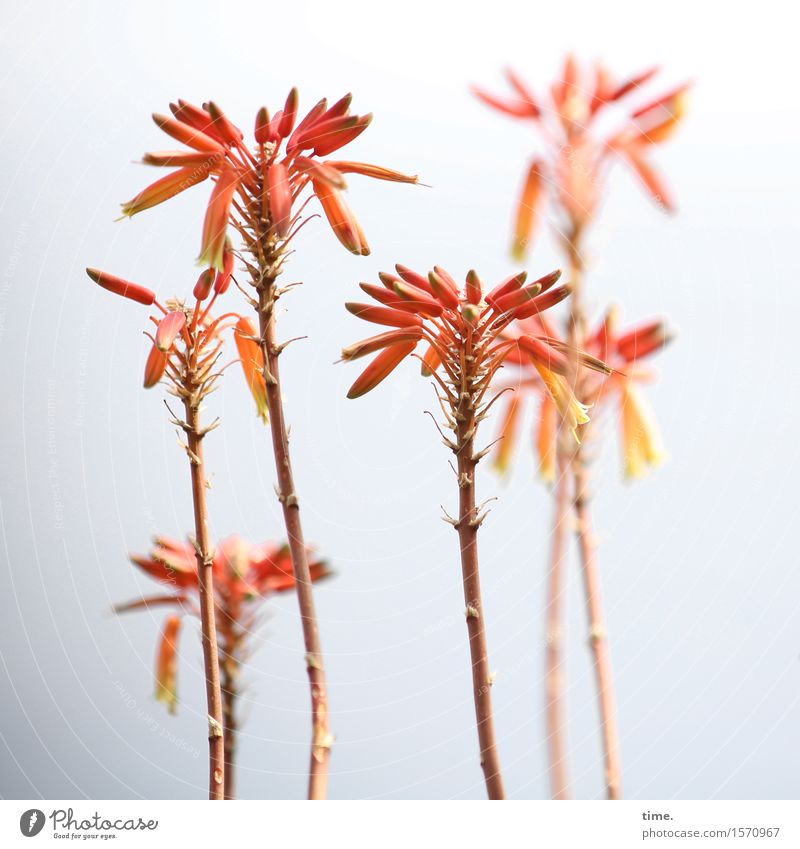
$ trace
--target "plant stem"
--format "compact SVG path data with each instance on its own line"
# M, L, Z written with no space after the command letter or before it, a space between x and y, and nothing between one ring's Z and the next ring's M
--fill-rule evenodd
M479 576L477 534L481 519L476 514L475 491L475 471L478 463L474 456L475 411L469 391L462 393L457 419L457 461L459 492L459 516L456 526L459 536L463 584L473 681L473 693L480 750L480 760L489 799L500 800L505 798L495 736L491 697L492 678L488 663L484 618Z
M585 469L581 464L581 456L576 456L573 464L574 490L574 506L576 521L576 529L586 600L589 628L589 642L594 662L603 749L606 791L607 799L614 800L621 798L620 780L621 770L612 673L602 607L599 573L595 556L595 543L593 538Z
M224 798L225 764L223 734L223 721L213 582L213 557L209 540L207 515L206 480L202 443L203 439L199 418L199 400L194 392L184 398L191 477L195 527L195 543L197 563L203 656L207 699L209 755L209 800L220 800Z
M236 710L238 695L239 662L238 657L238 639L235 633L235 620L222 612L219 627L223 640L220 652L220 657L223 722L224 757L225 761L224 796L226 800L234 799L235 758L237 743L237 725Z
M305 649L305 659L311 694L312 724L312 745L309 770L308 799L323 800L327 795L328 765L332 740L329 729L326 680L314 602L311 579L291 465L280 384L279 361L280 349L276 341L274 306L274 281L268 280L259 290L259 303L258 307L261 345L265 363L265 375L271 433L278 485L278 498L281 503L293 568Z
M586 463L583 443L572 446L571 458L569 462L574 488L572 498L581 567L589 623L589 640L594 662L604 763L606 794L608 799L620 799L620 768L618 735L614 706L613 683L607 639L605 635L599 576L595 554L595 545L591 532L591 521L588 499ZM569 329L569 341L577 349L584 346L587 320L583 299L583 282L585 267L580 248L581 231L576 227L566 243L573 284ZM574 361L574 376L572 382L579 401L587 400L585 381L581 380L576 357Z
M553 799L562 800L569 798L569 788L565 739L563 648L563 597L565 586L566 547L571 516L570 503L570 483L569 464L564 462L558 464L553 525L547 587L545 680L546 722L551 793Z

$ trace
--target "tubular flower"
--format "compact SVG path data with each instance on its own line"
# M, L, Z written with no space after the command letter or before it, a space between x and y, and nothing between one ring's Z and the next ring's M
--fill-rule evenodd
M257 332L249 318L243 316L237 321L234 331L234 338L239 355L240 361L248 386L255 401L258 415L265 424L268 420L268 405L264 372L264 360L262 348L257 340Z
M258 614L264 601L272 594L294 589L294 577L288 547L277 543L250 544L240 537L232 536L220 541L215 549L213 563L215 603L218 611L217 624L220 664L223 669L232 662L238 666L246 655L244 641L257 625ZM196 605L198 582L196 551L192 544L158 536L154 538L153 547L148 555L130 555L131 562L151 577L159 581L170 592L141 598L115 607L117 613L167 606L179 611L166 617L158 646L156 660L156 699L166 705L170 713L174 713L177 705L177 639L183 614L199 615ZM315 556L309 548L312 581L320 580L329 574L326 564Z
M418 178L375 165L349 161L323 161L319 158L330 155L358 137L370 123L372 115L350 115L350 94L329 107L323 98L298 123L298 90L292 89L282 110L270 117L265 107L257 113L252 149L243 142L244 135L213 102L197 106L181 100L169 105L173 116L153 115L154 121L169 136L191 149L144 154L143 163L155 166L178 168L122 205L123 216L132 216L210 178L214 183L203 228L199 263L223 271L226 232L230 223L239 231L249 230L257 241L264 227L276 244L287 242L299 227L301 211L306 201L302 196L307 186L318 199L338 240L353 253L366 255L370 251L358 222L340 195L346 184L342 175L348 173L397 182L416 183Z
M174 714L176 710L178 700L177 691L177 640L182 620L176 615L170 615L165 621L158 649L156 663L156 689L155 696L156 700L165 704L169 713Z
M240 336L240 325L248 320L231 312L214 319L209 313L220 291L210 292L216 274L211 268L203 272L194 287L195 305L191 307L178 300L167 301L163 306L151 290L90 267L86 272L90 278L107 290L146 305L154 305L162 315L149 317L155 328L155 334L147 334L153 342L146 361L143 385L146 389L154 387L166 376L171 386L171 392L181 398L195 397L199 401L212 390L221 374L221 369L215 369L222 351L222 335L225 330L236 324L235 340L239 349L248 384L258 403L257 384L263 385L263 365L260 379L251 364L259 362L260 350L255 342L245 364ZM207 305L202 303L210 293L211 297ZM266 406L263 411L259 406L259 413L266 416Z
M626 80L614 81L605 67L598 64L593 73L584 72L568 55L560 79L552 85L548 99L539 100L512 70L505 72L512 91L510 97L496 97L475 86L472 92L485 104L507 116L534 124L545 142L545 149L531 161L525 176L515 216L512 256L521 261L531 242L543 209L549 188L570 220L573 232L577 232L594 215L602 195L608 165L615 157L627 165L653 200L666 211L673 211L674 205L664 180L648 159L649 149L671 137L684 114L688 84L682 85L657 98L628 109L626 118L609 132L598 126L603 115L641 93L641 89L655 76L657 69L653 68Z
M629 479L641 477L647 469L658 465L666 458L654 417L638 386L649 381L654 377L640 362L667 345L672 338L663 321L656 320L644 323L624 332L616 330L616 311L612 309L586 338L586 352L581 355L584 361L595 373L587 383L588 396L594 408L600 409L614 402L618 405L624 476ZM509 400L501 399L500 403L506 405L503 422L511 415L520 416L519 405L524 395L540 396L541 400L534 438L541 477L548 483L555 481L555 463L557 432L557 413L565 414L556 399L560 387L551 385L555 375L542 373L541 363L525 359L524 343L507 357L506 362L519 367L516 380L507 382L506 388L516 390ZM539 332L545 335L549 345L559 351L567 349L557 332L544 316L518 322L507 334ZM502 427L500 433L502 439L494 453L494 467L502 473L507 470L517 428ZM594 368L587 360L606 362L609 368L607 372ZM572 411L578 417L582 406L578 404Z

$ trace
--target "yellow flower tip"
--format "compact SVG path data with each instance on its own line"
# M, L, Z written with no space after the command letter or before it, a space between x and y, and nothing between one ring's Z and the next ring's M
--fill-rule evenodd
M490 463L490 468L502 479L507 478L510 470L510 465L509 461L506 457L496 456Z
M195 263L197 267L210 268L220 272L224 270L223 251L219 250L216 251L211 248L206 248L197 258Z
M178 700L177 691L177 657L176 646L181 624L180 617L175 614L167 618L164 625L158 649L156 660L156 677L155 699L159 702L165 704L170 714L175 714Z
M518 262L524 261L526 253L526 243L521 241L515 240L512 245L511 250L511 256L513 261Z
M158 684L156 689L155 698L157 702L164 704L167 710L170 715L175 715L177 711L177 706L178 702L177 693L168 687Z
M551 487L555 482L556 477L555 472L555 466L551 463L544 465L540 465L538 472L539 477L542 482Z
M653 414L641 393L629 384L623 388L621 396L622 436L622 450L624 461L624 477L628 480L634 480L643 477L647 471L661 465L667 458Z

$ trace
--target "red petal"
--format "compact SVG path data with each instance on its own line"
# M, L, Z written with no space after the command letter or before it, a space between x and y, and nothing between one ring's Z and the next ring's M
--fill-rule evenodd
M367 321L378 324L399 327L422 326L422 319L414 314L386 307L378 307L366 304L347 302L344 307L352 314Z
M385 379L416 347L417 341L411 341L398 344L386 349L376 356L353 384L347 394L348 399L355 399L369 392Z

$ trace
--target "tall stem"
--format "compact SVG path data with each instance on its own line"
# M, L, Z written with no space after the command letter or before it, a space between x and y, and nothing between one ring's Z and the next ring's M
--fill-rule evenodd
M551 794L553 799L562 800L569 798L569 789L565 732L563 649L564 629L563 619L566 555L570 516L570 479L568 463L559 462L557 472L554 513L547 587L545 681L547 743L548 747Z
M480 760L489 799L500 800L505 798L495 736L491 696L492 679L488 661L483 608L479 576L477 536L480 519L476 513L475 490L475 472L477 464L474 454L475 412L469 392L463 392L457 418L457 460L459 491L459 516L456 526L459 536L463 585L472 669L473 693L480 750Z
M195 392L185 397L184 402L187 439L189 453L195 526L195 542L197 562L203 657L207 700L209 755L209 800L220 800L224 798L225 764L223 736L223 721L213 582L213 556L209 540L206 495L206 479L202 445L203 437L199 419L199 400Z
M278 497L281 504L291 557L300 612L305 650L305 659L311 694L312 726L312 744L309 770L308 799L323 800L327 795L328 767L332 739L328 724L328 706L326 680L314 602L311 578L301 523L299 505L293 478L280 384L279 360L280 348L276 341L274 306L274 280L266 279L259 288L259 303L258 307L261 345L264 356L266 386L271 434L278 484Z
M604 759L606 794L608 799L615 800L621 797L620 781L621 771L612 673L602 607L599 573L595 556L595 546L592 530L585 471L580 462L580 457L576 456L574 463L574 505L576 520L576 531L581 562L589 626L589 642L594 662Z
M574 488L572 498L581 568L588 615L589 641L594 663L604 764L606 795L608 799L620 799L620 767L618 735L615 712L612 675L608 645L605 633L600 587L600 581L595 554L595 545L591 532L587 466L583 444L573 445L570 464ZM569 334L571 344L579 349L584 345L587 319L583 299L583 279L585 268L580 249L580 230L576 227L567 243L567 247L574 288L571 303ZM573 384L578 399L584 401L587 394L575 359Z
M238 696L239 661L238 656L238 640L235 630L234 618L222 612L221 617L226 622L220 622L220 633L223 637L220 656L224 749L225 768L224 783L224 798L230 800L235 798L235 761L238 728L236 712Z

